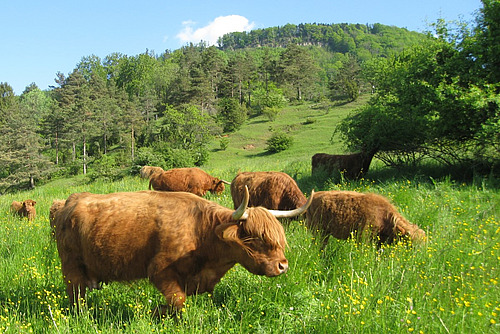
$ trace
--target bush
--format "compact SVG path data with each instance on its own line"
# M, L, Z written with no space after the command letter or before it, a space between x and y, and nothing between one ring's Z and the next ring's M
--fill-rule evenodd
M151 166L155 166L169 169L162 154L157 151L152 147L142 147L136 150L136 155L133 164L141 167L146 165Z
M293 138L287 134L282 132L276 132L267 140L266 145L267 143L266 151L273 153L277 153L286 150L292 146L293 142Z
M226 137L222 137L224 138L221 138L219 143L220 147L220 151L221 150L225 151L228 147L229 143L229 139Z
M125 170L122 168L119 157L108 155L110 154L105 154L99 160L94 160L90 166L87 175L87 177L91 183L92 182L98 179L103 181L110 182L118 180L125 176Z
M280 109L276 107L265 107L262 112L264 116L268 118L270 121L274 121L277 117L280 111Z

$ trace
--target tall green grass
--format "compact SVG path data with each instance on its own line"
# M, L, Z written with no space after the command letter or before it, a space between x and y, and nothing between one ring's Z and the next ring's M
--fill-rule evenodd
M96 182L88 185L81 178L54 181L32 191L0 196L0 331L7 333L117 333L383 333L500 333L500 194L493 180L482 179L465 183L449 177L432 178L423 171L403 173L389 172L377 162L366 178L355 182L340 182L310 177L310 157L317 151L333 152L341 150L341 146L328 144L336 118L349 112L347 107L317 110L307 106L298 106L285 111L276 121L286 125L287 113L291 113L289 124L297 124L307 117L326 118L300 127L310 126L310 133L292 149L275 155L263 155L264 128L276 124L265 121L247 124L240 133L232 136L228 150L215 152L205 170L230 181L239 170L283 170L296 178L302 190L309 196L311 189L320 190L342 189L379 193L391 199L404 216L428 232L429 243L423 247L416 247L404 241L377 249L375 245L331 238L324 249L316 233L308 229L301 218L284 223L289 245L287 254L291 269L285 274L272 279L253 275L238 265L228 272L212 293L189 297L180 318L155 319L150 313L155 307L165 303L162 297L146 280L127 283L112 283L88 294L87 304L79 315L71 312L62 279L56 245L50 234L48 211L53 199L64 198L74 192L86 191L101 193L147 189L147 181L134 177L111 183ZM37 219L32 222L12 216L9 212L11 200L37 199ZM220 196L206 196L224 206L233 207L229 189ZM242 148L250 142L257 143L254 154ZM302 128L293 134L298 137L306 130Z

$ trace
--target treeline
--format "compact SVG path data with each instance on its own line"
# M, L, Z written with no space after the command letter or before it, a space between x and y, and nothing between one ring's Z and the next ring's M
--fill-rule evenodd
M231 50L203 44L185 46L177 50L157 54L149 51L135 56L113 53L102 59L94 55L83 57L70 74L57 73L54 87L43 92L33 83L19 96L15 96L8 83L0 83L0 192L21 187L33 187L37 181L60 175L73 175L83 173L92 179L97 177L116 178L139 165L150 164L166 168L201 165L209 158L207 144L221 134L238 130L249 116L264 113L272 120L286 103L344 97L354 101L364 84L360 69L361 60L347 48L341 52L332 52L321 46L300 46L291 41L284 47L260 47ZM413 32L400 35L399 41L381 46L382 54L397 53L401 45L413 39ZM396 29L377 25L370 28L391 31ZM356 26L341 26L345 29L357 30Z
M281 27L273 27L253 30L248 32L236 32L227 34L219 38L218 43L223 50L231 50L261 47L286 47L291 44L306 46L313 45L324 47L330 52L355 55L361 62L375 56L388 57L398 53L411 45L419 43L426 37L422 34L402 28L380 24L349 24L345 23L337 24L307 24L287 24Z

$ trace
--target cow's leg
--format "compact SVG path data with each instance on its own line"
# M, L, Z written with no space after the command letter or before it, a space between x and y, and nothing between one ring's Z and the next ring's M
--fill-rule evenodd
M76 310L79 311L79 307L80 299L85 299L86 290L88 279L78 264L72 264L68 265L62 264L62 271L65 283L66 283L66 291L69 297L70 307L76 307Z
M150 278L150 280L155 286L164 296L167 302L167 307L161 307L160 315L174 314L182 310L184 306L186 295L183 288L179 285L178 275L172 270L168 269L164 270Z

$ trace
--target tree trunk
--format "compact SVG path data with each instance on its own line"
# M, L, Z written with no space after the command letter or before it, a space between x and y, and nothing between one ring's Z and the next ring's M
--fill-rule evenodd
M59 148L58 144L59 145L58 137L58 133L56 130L55 137L55 142L56 158L55 156L56 161L56 165L58 165L59 159L58 154L59 156Z
M131 160L133 161L135 158L135 142L134 133L134 129L135 128L131 127Z
M86 140L84 135L83 142L83 173L85 176L87 171L86 160Z
M107 137L106 133L103 134L103 138L104 154L108 153L107 152Z

